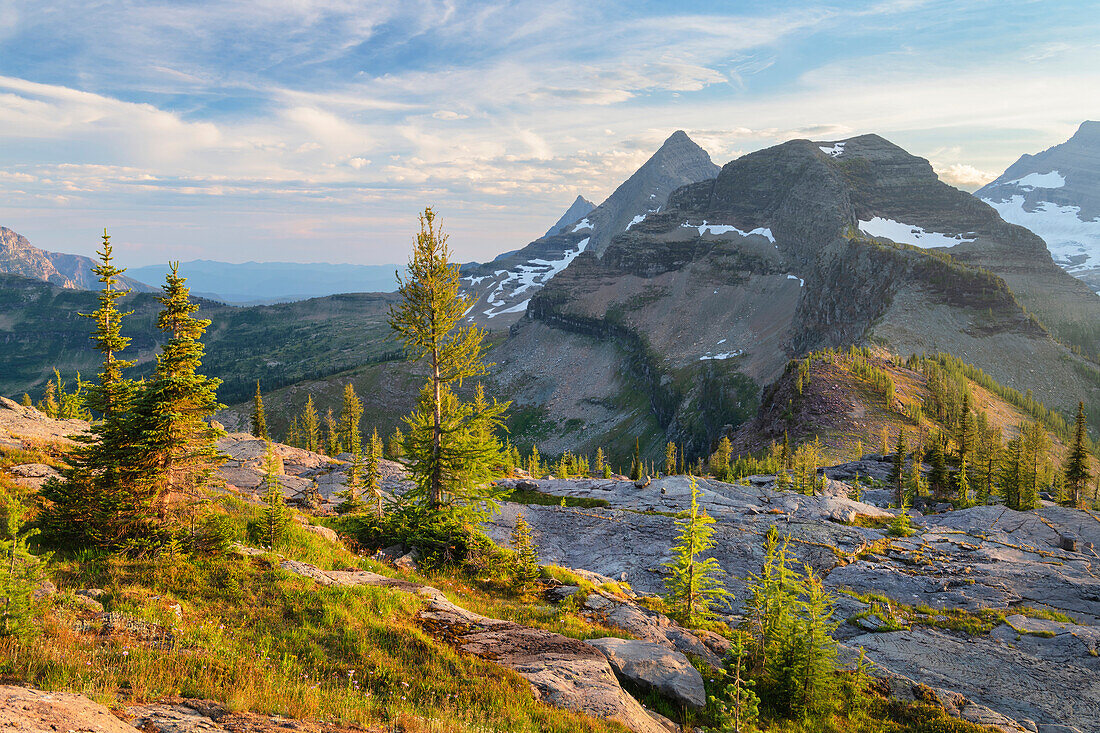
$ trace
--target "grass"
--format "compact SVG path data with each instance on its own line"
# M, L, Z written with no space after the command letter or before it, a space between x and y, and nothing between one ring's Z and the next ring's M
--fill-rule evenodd
M898 602L884 595L875 593L861 594L849 591L842 591L870 605L870 609L851 616L849 623L856 624L859 619L875 617L882 623L875 632L907 630L915 626L937 628L970 636L984 636L1002 624L1008 624L1006 618L1011 615L1019 614L1027 617L1074 624L1072 619L1057 611L1021 606L1004 609L985 608L974 611L959 608L939 609L920 604L914 606ZM1046 631L1028 632L1015 629L1020 632L1049 638L1055 634Z
M424 632L415 616L423 601L412 594L376 587L324 587L280 570L275 556L144 560L88 555L54 563L51 574L61 588L102 587L104 607L153 623L173 625L174 645L158 649L136 637L100 637L76 632L79 610L58 596L39 638L21 643L10 640L0 643L0 675L44 688L81 692L107 704L148 701L171 695L218 699L237 710L367 725L399 726L407 731L622 731L620 727L536 702L527 682L514 673L458 651ZM555 618L552 609L520 599L504 600L472 587L443 588L476 612L513 618L582 638L611 632L589 626L578 617ZM281 550L290 556L333 568L361 564L357 557L300 529L300 537ZM176 622L171 606L182 608L182 620Z

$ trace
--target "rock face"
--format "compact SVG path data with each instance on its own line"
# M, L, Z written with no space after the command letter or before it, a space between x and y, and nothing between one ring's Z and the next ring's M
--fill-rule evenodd
M469 319L487 329L506 329L522 317L532 296L585 251L600 253L613 236L626 230L663 206L669 194L680 186L713 177L718 170L704 150L697 145L681 130L669 137L655 154L596 208L579 197L567 213L545 236L514 252L505 253L488 264L471 263L462 268L463 284L468 295L476 299ZM588 211L570 218L570 212L586 207Z
M596 204L589 201L582 196L578 195L574 201L566 211L559 219L546 233L543 237L548 237L558 233L568 225L572 225L584 218L596 208Z
M647 455L654 458L667 439L686 446L688 453L707 453L725 425L737 426L753 415L762 387L778 378L790 358L812 350L880 340L897 353L951 352L980 367L1006 385L1033 392L1047 404L1071 409L1079 395L1100 399L1100 390L1081 359L1051 337L1044 326L1093 354L1099 345L1100 299L1054 264L1042 240L1026 229L1006 223L979 200L939 181L929 163L874 134L834 142L792 141L727 162L715 178L685 185L670 194L666 205L596 247L593 232L583 252L543 287L524 291L526 315L491 356L502 367L494 377L519 406L538 405L554 423L584 426L568 447L593 452L604 436L633 421L633 435L655 433ZM631 405L629 420L599 408L608 404ZM602 383L598 375L607 368L621 375L618 383ZM615 446L612 453L623 455L634 446ZM1040 376L1033 364L1051 365Z
M86 432L89 424L78 420L56 420L48 417L33 407L24 407L6 397L0 397L0 446L12 448L21 448L23 441L58 443L64 445L74 445L73 441L66 437ZM45 478L50 475L48 467L35 468L23 467L14 474L23 478Z
M603 652L617 675L644 689L650 689L682 705L699 709L706 705L706 694L702 677L683 654L669 650L664 646L654 642L613 638L590 639L587 643Z
M364 571L323 571L309 564L295 561L282 561L281 566L284 570L310 578L322 585L366 585L387 587L418 594L428 600L419 615L429 630L442 635L462 650L513 670L528 681L537 697L553 705L620 722L635 733L668 733L664 720L649 713L620 686L603 653L583 642L550 632L523 626L516 623L483 617L453 604L437 589Z
M46 692L29 688L4 685L0 687L0 733L56 733L60 731L85 731L89 733L134 733L134 728L113 716L107 708L81 695L61 692Z
M1045 241L1055 262L1072 275L1085 281L1094 291L1100 291L1100 122L1086 120L1069 140L1034 155L1025 154L995 180L977 191L974 195L993 207L1006 221L1028 228Z
M830 496L811 497L773 490L772 477L751 477L744 486L699 479L701 508L716 519L714 556L726 572L726 584L736 597L728 610L734 623L748 594L744 579L760 570L762 536L773 525L790 538L790 553L825 576L825 586L836 594L838 637L849 649L863 648L881 672L952 693L959 716L1016 731L1063 725L1083 731L1100 730L1100 598L1100 582L1094 574L1100 535L1100 522L1092 513L1054 506L1022 513L999 506L981 506L917 518L918 533L908 538L888 538L884 530L837 523L837 510L857 509L859 514L887 515L889 510L845 499L847 483L829 481ZM613 578L624 572L636 592L664 593L663 568L678 531L671 514L688 508L686 478L658 478L646 491L637 491L630 481L539 481L540 490L551 494L605 499L611 507L586 509L507 504L487 527L492 537L505 542L519 509L530 525L543 561L592 570ZM1005 624L991 622L992 630L968 632L937 627L936 609L975 614L991 608L1005 613ZM589 599L609 620L639 614L639 608L606 598ZM876 475L882 462L866 460L826 470L829 476ZM657 643L662 634L647 634L645 618L619 626ZM1068 615L1074 623L1036 619L1028 606ZM889 502L888 491L866 491L867 501ZM889 597L890 605L860 600L863 593ZM1078 538L1075 552L1061 546L1066 535ZM1019 727L1012 721L1034 721L1035 728ZM1051 695L1050 690L1071 690L1073 695ZM890 626L879 615L895 620Z
M0 272L7 273L44 281L68 289L94 290L101 287L91 270L97 264L85 256L50 252L33 247L25 237L5 227L0 227ZM124 275L121 279L125 286L140 292L152 292L154 288Z

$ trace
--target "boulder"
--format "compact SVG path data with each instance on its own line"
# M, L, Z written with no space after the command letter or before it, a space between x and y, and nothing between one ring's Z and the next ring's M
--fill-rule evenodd
M307 524L304 529L333 543L339 543L339 536L332 528L317 525Z
M706 705L706 692L701 674L691 665L686 656L656 642L610 638L591 639L587 643L604 653L616 674L641 688L654 691L668 699L682 705L699 709Z
M107 708L81 695L62 692L47 692L30 688L5 685L0 687L0 733L55 733L67 731L83 731L98 733L134 733L134 728L115 717Z

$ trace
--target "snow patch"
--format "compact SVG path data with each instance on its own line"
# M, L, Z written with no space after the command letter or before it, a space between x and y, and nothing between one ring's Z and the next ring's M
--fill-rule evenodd
M592 229L592 225L587 217L581 221L573 228L572 232L575 233L582 229Z
M503 270L496 272L497 276L505 275L486 297L486 301L491 307L482 312L490 319L500 314L521 312L526 309L529 298L522 303L506 307L508 300L519 296L532 289L541 287L563 270L580 254L586 249L591 237L587 237L577 243L575 249L564 252L562 258L554 260L532 259L526 263L517 265L512 271Z
M787 280L796 280L800 283L800 287L804 287L805 283L803 279L793 274L787 274Z
M681 227L698 229L700 236L709 233L713 235L719 235L734 232L743 237L755 235L762 236L774 244L776 241L770 229L771 228L759 227L749 231L745 231L731 225L707 224L705 219L702 225L697 226L686 222L682 223Z
M973 242L976 238L966 238L961 234L951 235L934 232L927 232L923 228L876 216L868 221L859 220L859 230L873 237L886 238L898 243L913 245L921 248L950 247L966 242Z
M487 274L486 276L474 277L470 277L462 278L465 280L472 286L478 285L483 281L488 278Z
M708 353L698 358L700 361L709 360L724 360L742 355L744 352L740 349L730 352L723 352L715 354Z
M834 158L836 158L843 154L844 150L845 142L836 142L831 147L819 146L819 149L824 153Z
M1051 189L1064 187L1066 180L1057 170L1046 173L1032 173L1013 181L1006 182L1006 185L1015 185L1019 188L1028 191L1038 188Z
M637 215L632 218L631 222L627 223L626 230L630 230L633 225L640 223L645 220L647 214L640 214L642 215Z
M1027 228L1044 240L1054 261L1069 273L1074 275L1100 268L1100 219L1084 220L1080 219L1080 208L1075 206L1064 206L1049 202L1040 202L1033 211L1024 210L1024 196L1014 195L1009 200L1000 202L985 199L985 203L993 207L1005 221Z

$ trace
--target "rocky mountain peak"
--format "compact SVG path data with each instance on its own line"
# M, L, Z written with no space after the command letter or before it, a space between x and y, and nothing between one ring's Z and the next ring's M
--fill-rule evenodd
M8 228L0 226L0 273L12 274L43 281L67 289L98 289L99 285L91 270L96 264L89 258L78 255L50 252L34 247L27 238ZM138 292L152 292L154 288L124 276L120 279L126 286Z
M1033 155L1024 154L993 182L978 190L975 195L990 205L1007 221L1027 228L1042 238L1055 262L1072 275L1084 281L1095 291L1100 292L1100 121L1085 121L1067 141Z
M544 236L550 236L558 233L569 225L573 224L580 220L596 208L596 205L579 194L573 202L565 212L547 232Z

